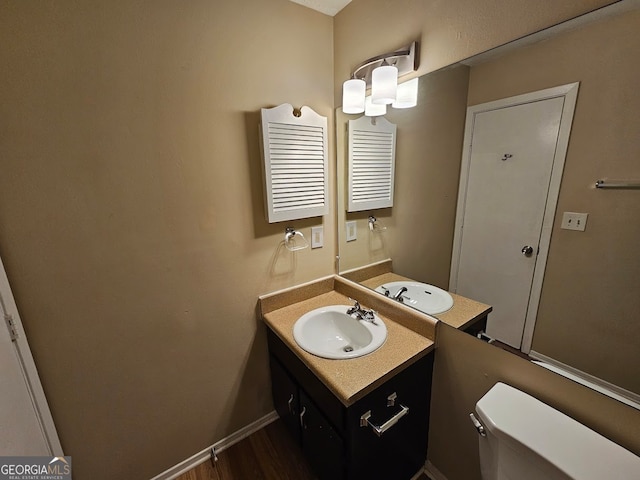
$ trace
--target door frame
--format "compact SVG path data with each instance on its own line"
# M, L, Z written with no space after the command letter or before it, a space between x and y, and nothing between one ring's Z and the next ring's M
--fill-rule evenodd
M6 315L10 315L16 335L12 343L17 355L22 373L32 402L33 408L51 456L64 456L63 451L51 413L24 330L14 297L11 290L2 259L0 257L0 299ZM4 325L0 328L9 328L4 319L0 319Z
M498 100L468 107L467 110L457 205L450 279L450 289L455 293L457 289L458 272L463 234L463 222L471 161L473 133L476 115L495 110L555 98L564 97L559 129L543 220L531 289L525 320L521 351L525 353L530 352L543 283L551 236L572 124L579 87L579 82L560 86Z

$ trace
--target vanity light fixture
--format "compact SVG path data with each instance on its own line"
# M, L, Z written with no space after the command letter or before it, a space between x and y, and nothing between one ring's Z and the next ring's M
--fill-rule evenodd
M418 88L418 77L398 85L396 101L392 103L392 107L400 109L405 108L411 108L417 106Z
M343 112L349 114L365 113L365 115L371 116L365 112L365 98L367 87L371 87L371 104L378 106L391 104L396 108L408 108L417 104L417 80L415 84L415 102L406 100L407 92L412 91L413 85L405 87L398 86L398 78L402 76L417 70L416 59L417 42L398 50L373 57L362 63L354 69L350 80L345 81L343 85ZM383 115L376 112L375 115ZM373 111L369 107L369 112Z
M343 85L343 112L349 114L357 114L365 111L365 100L366 84L364 80L355 78L345 81Z
M387 111L387 104L373 104L371 95L365 98L365 107L364 112L365 116L373 117L386 115Z
M398 69L393 65L389 65L386 59L384 59L382 65L374 69L372 73L372 84L371 88L372 94L372 103L377 105L384 104L384 105L391 104L396 100L398 80Z

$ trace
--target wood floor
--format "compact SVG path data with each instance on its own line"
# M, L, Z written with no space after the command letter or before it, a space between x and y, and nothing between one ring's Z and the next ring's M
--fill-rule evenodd
M218 456L218 461L214 463L210 460L179 476L176 480L317 480L304 459L298 445L293 442L280 420L272 423L238 443L223 451ZM423 474L416 480L428 480L428 477Z
M310 470L298 446L292 441L280 420L272 423L238 443L223 451L218 456L218 461L214 463L209 460L180 476L176 480L317 480Z
M497 340L494 340L491 344L497 347L516 355L527 360L531 361L531 358L526 354L521 351L520 350L510 346Z

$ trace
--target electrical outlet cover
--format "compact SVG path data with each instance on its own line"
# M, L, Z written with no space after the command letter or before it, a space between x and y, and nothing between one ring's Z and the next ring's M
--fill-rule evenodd
M579 231L585 231L588 215L588 213L565 212L564 211L561 226L562 229Z
M346 241L348 242L353 241L357 239L357 225L356 221L350 221L346 222Z
M323 247L323 226L317 226L311 228L311 249L319 248Z

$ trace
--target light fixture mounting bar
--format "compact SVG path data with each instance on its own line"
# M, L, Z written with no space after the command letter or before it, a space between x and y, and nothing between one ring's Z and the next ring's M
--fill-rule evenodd
M398 67L398 76L400 77L417 70L417 58L416 56L417 42L413 43L398 50L373 57L364 61L353 70L351 77L365 80L367 86L371 86L371 74L373 70L382 64L385 60L390 64Z

